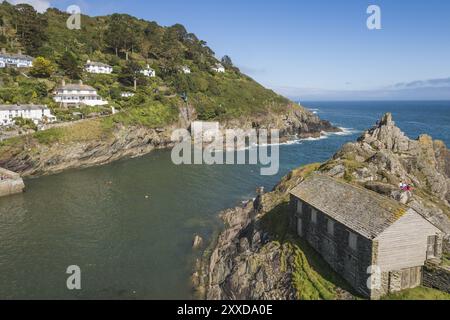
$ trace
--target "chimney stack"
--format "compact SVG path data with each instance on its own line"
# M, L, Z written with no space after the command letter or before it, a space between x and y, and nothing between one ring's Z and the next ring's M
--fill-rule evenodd
M18 55L21 55L22 54L22 50L19 49L18 51Z
M6 54L6 48L1 48L1 52L2 54Z
M82 85L83 85L83 80L79 80L79 84Z
M63 79L61 84L63 85L61 86L65 86L66 84L65 80Z

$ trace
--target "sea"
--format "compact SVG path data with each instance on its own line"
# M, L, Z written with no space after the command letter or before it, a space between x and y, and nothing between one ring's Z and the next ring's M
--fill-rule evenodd
M222 227L218 214L222 210L239 205L255 196L256 188L263 186L270 191L279 180L293 169L305 164L326 161L344 144L355 140L387 112L391 112L396 123L409 137L415 138L424 132L450 145L450 101L403 101L325 102L301 101L303 105L319 116L342 128L342 133L324 135L317 139L296 140L280 145L280 170L275 176L261 176L259 165L176 165L172 163L170 150L160 150L139 158L118 161L104 166L69 171L51 176L26 180L26 193L0 199L0 299L193 299L190 277L196 258L202 253L191 248L196 233L209 242ZM70 290L67 285L71 273L66 272L71 265L80 269L80 290Z

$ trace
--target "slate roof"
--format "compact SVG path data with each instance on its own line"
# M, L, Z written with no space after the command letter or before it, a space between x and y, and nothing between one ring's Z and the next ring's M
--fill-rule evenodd
M56 90L73 90L82 91L80 90L87 91L95 91L97 90L88 85L80 84L65 84L67 85L63 85L57 88Z
M33 61L34 59L33 57L26 55L20 54L16 54L0 53L0 58L4 58L7 59L7 58L18 59L30 61Z
M101 62L90 61L88 62L87 62L85 66L87 67L88 66L96 66L100 67L113 68L109 65Z
M374 192L319 173L315 173L292 190L291 194L312 206L319 211L325 214L359 234L369 239L374 239L391 225L404 215L409 209L397 201Z
M0 110L8 110L6 111L13 110L38 110L47 109L47 106L45 105L23 104L25 105L0 105Z

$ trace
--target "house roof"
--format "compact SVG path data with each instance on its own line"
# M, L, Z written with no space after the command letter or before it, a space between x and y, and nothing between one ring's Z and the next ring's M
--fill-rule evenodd
M315 173L291 191L291 194L303 201L359 234L369 239L374 239L391 225L400 219L409 209L404 205L390 198L378 194L374 192L319 173Z
M86 66L95 66L102 67L113 68L109 65L101 62L88 61L86 64Z
M65 84L67 85L63 85L57 88L57 90L66 90L89 91L95 91L97 90L88 85L80 84Z
M38 110L47 109L49 108L45 105L23 104L25 105L0 105L0 110L6 111L13 110L19 110L17 111L24 110Z
M19 54L18 54L0 53L0 58L5 58L20 59L29 61L33 61L35 59L32 57L27 55Z

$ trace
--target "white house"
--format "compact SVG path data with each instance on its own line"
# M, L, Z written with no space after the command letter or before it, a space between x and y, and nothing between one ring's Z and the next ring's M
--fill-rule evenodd
M140 71L140 73L147 77L156 77L156 73L154 69L152 69L148 64L147 67L144 69Z
M189 74L191 73L191 69L187 66L183 66L182 65L181 70L184 74Z
M99 106L106 105L109 103L101 98L103 97L98 95L97 90L90 86L83 84L81 80L79 84L70 84L66 85L64 81L63 81L62 85L55 90L54 95L54 101L66 107L72 106L79 107L80 105L95 106Z
M88 60L85 66L85 70L89 73L98 74L110 74L114 71L113 70L112 66L109 65L104 63L98 62L96 62Z
M23 68L29 68L33 66L33 61L35 59L27 55L23 55L19 50L18 54L13 54L7 53L3 48L0 54L0 68L10 67Z
M125 98L129 98L134 96L135 94L136 93L128 92L122 92L121 95L121 97Z
M0 126L6 126L14 124L14 119L17 118L30 119L36 124L44 122L52 122L56 121L56 116L52 115L50 109L45 105L32 105L0 105Z
M226 71L225 72L225 68L221 63L217 63L216 65L212 67L212 70L219 73L225 73Z

